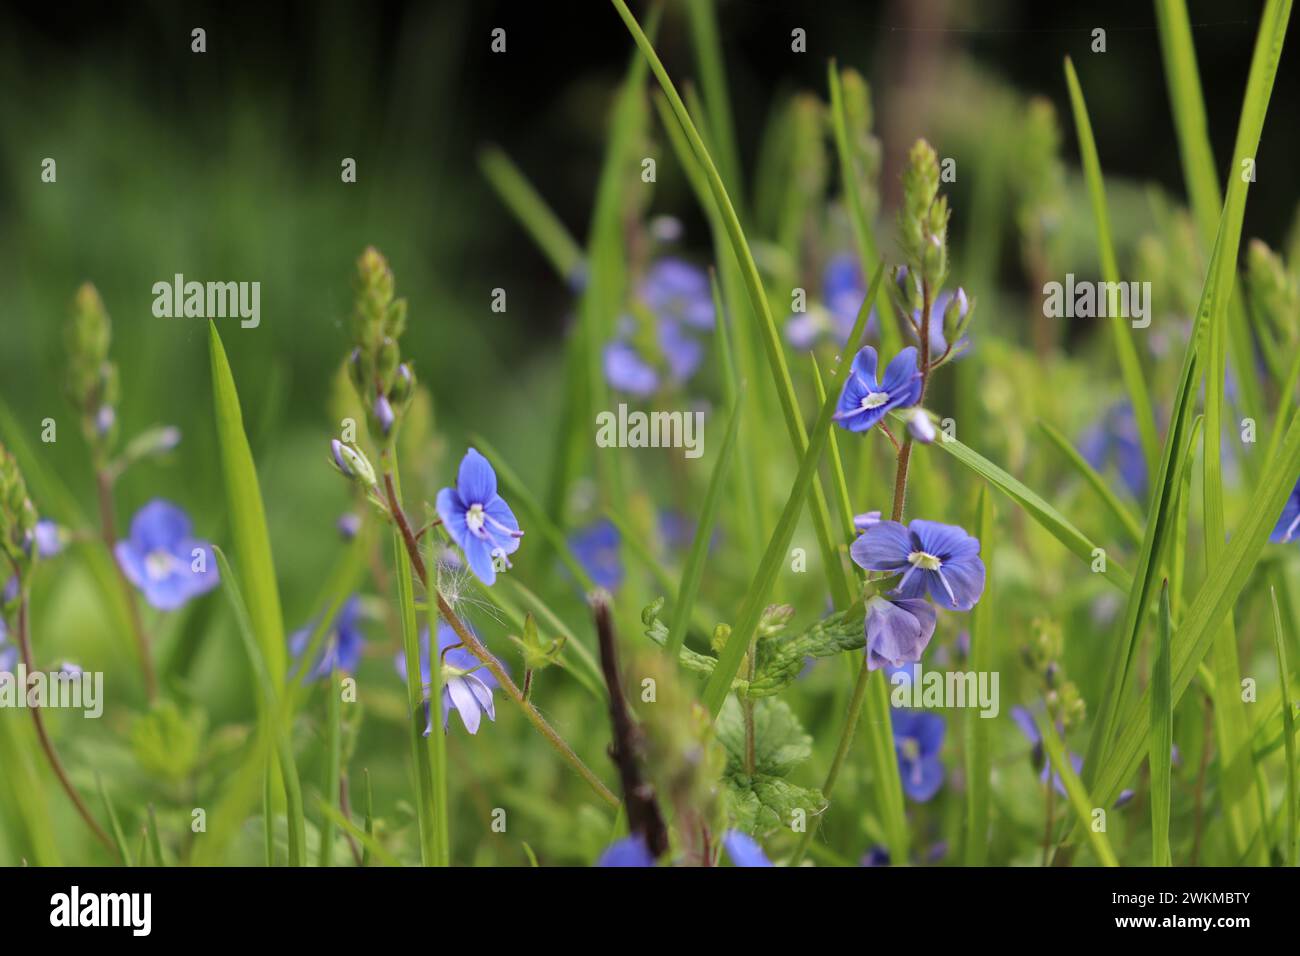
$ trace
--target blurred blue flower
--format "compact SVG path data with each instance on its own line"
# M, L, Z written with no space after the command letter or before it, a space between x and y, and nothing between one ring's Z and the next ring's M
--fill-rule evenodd
M863 532L873 525L880 524L882 513L879 509L854 516L853 520L854 528L859 532Z
M633 342L636 330L635 321L626 316L619 324L619 337L606 345L603 355L603 366L607 382L614 390L640 397L647 397L657 392L666 381L675 386L685 383L698 369L704 354L702 345L686 331L680 322L666 318L657 319L655 340L659 354L653 359L646 357Z
M359 532L361 527L361 520L360 516L353 512L346 512L337 519L336 527L341 537L346 541L353 540Z
M37 553L40 558L45 559L55 556L63 550L64 538L62 531L54 521L47 519L40 519L35 526L35 540Z
M608 518L602 518L569 536L569 545L574 555L595 585L612 592L617 589L623 580L624 572L619 553L620 535L616 526Z
M841 393L834 419L845 429L856 432L863 432L880 422L891 409L915 405L921 395L921 380L917 365L917 350L913 347L903 348L887 367L882 381L877 380L878 355L875 349L868 346L860 350L855 357Z
M709 277L703 269L675 257L665 257L659 259L650 266L639 287L639 298L660 319L683 323L698 330L711 331L715 325L714 307Z
M759 843L749 835L734 829L725 832L722 840L723 846L733 865L739 867L770 867L774 865L766 855Z
M929 330L929 345L931 362L937 361L949 347L944 331L944 317L950 303L956 295L958 302L958 314L962 319L966 316L969 306L964 289L958 288L955 292L944 290L935 297L931 306ZM953 346L951 360L963 355L969 348L970 344L968 337L962 336ZM921 309L915 309L912 315L915 333L921 326Z
M1269 540L1279 543L1287 543L1293 540L1297 540L1297 534L1300 530L1300 481L1299 479L1285 504L1282 513Z
M937 615L933 607L926 601L919 599L892 600L877 595L868 601L865 624L867 661L869 671L888 666L898 667L919 661L934 633Z
M894 521L883 521L870 527L851 545L850 554L855 563L867 570L903 574L893 593L902 598L920 598L928 591L936 603L949 610L969 611L981 597L985 579L985 569L979 554L980 542L958 526L917 519L906 526Z
M1039 776L1041 782L1046 783L1050 772L1054 789L1062 796L1068 795L1059 773L1052 768L1045 757L1040 731L1030 711L1023 707L1013 707L1011 711L1012 718L1023 734L1032 744L1032 760L1035 767L1041 767ZM1081 773L1083 762L1082 757L1072 752L1068 756L1075 774Z
M182 509L168 501L156 498L141 508L132 519L129 537L117 542L115 548L116 559L127 579L138 588L150 604L160 610L176 610L193 598L209 591L219 583L219 574L211 544L193 537L191 521Z
M642 836L633 834L610 845L602 854L596 865L600 867L653 867L657 862L651 854Z
M936 794L943 783L944 771L940 756L945 730L945 720L937 714L906 709L890 709L895 747L903 791L911 799L918 802L926 802Z
M442 488L436 497L436 509L447 531L463 552L472 571L487 585L493 584L496 576L495 558L500 557L509 566L506 556L517 551L523 534L511 509L497 493L497 479L492 466L484 456L471 447L465 455L460 465L456 487Z
M7 629L3 617L0 617L0 672L12 673L17 659L17 648L7 642Z
M1079 452L1093 468L1102 473L1112 462L1116 467L1123 484L1137 500L1144 500L1147 494L1148 474L1135 416L1131 404L1125 400L1112 405L1098 422L1089 428L1080 439Z
M865 867L883 867L891 865L891 858L888 850L884 846L876 845L869 849L862 857L860 861L860 866Z
M442 667L443 689L441 705L443 729L448 727L450 711L453 707L457 710L466 729L471 734L477 734L483 714L494 722L495 714L493 691L499 688L499 683L487 667L463 645L453 629L446 622L438 620L438 649ZM427 688L431 681L429 635L427 629L420 634L420 668L422 684ZM405 655L399 651L395 658L395 666L399 676L406 678ZM431 713L424 733L427 737L432 732L432 718Z
M320 680L328 677L336 667L341 673L351 674L355 672L360 662L364 645L364 635L359 625L360 609L360 598L353 594L343 603L324 638L315 665L303 675L303 680ZM295 659L301 658L307 651L318 622L314 621L291 634L288 639L291 652Z
M838 253L830 258L824 271L820 300L824 308L815 306L802 313L794 313L786 320L785 329L787 341L796 349L807 350L825 337L831 337L836 345L845 346L867 292L857 255L850 253ZM874 307L868 317L863 334L874 335L878 326L878 317Z

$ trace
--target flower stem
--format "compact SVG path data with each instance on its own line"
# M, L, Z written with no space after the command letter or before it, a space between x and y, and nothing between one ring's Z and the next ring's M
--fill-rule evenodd
M96 820L73 785L59 757L49 736L39 707L29 707L41 746L54 773L80 815L97 839L114 855L118 855L118 851L112 840ZM20 581L20 597L16 624L20 650L24 666L28 674L35 673L28 623L28 602L25 584Z
M510 698L518 704L528 720L562 757L592 788L605 803L616 808L620 805L620 801L574 751L525 696L498 661L461 620L451 607L440 590L434 586L433 590L440 614L448 623L466 648L484 663ZM390 512L399 530L418 578L422 581L427 580L424 560L409 522L396 493L391 471L386 470L383 477Z
M157 682L150 649L135 591L122 570L116 558L115 549L117 538L113 514L112 477L107 469L98 464L95 469L101 525L101 535L126 601L131 628L140 658L148 701L152 705L157 699Z

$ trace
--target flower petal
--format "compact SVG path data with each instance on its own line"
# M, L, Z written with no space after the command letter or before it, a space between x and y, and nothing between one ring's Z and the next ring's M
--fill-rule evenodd
M851 377L857 377L861 379L863 384L872 390L876 390L877 380L876 376L878 364L878 354L872 346L865 346L855 355L851 367Z
M192 529L191 521L184 511L171 502L161 499L154 499L142 507L132 519L130 537L132 545L144 554L156 550L171 550L177 542L190 536Z
M916 518L910 523L909 530L915 535L921 550L938 558L944 563L979 554L980 540L971 536L961 526L945 524Z
M477 673L463 675L462 679L479 704L490 720L495 721L495 712L493 695L491 689L479 677ZM484 673L491 674L485 668Z
M920 375L917 364L917 348L909 346L900 351L890 362L885 371L881 387L892 396L909 394L914 391L919 393L919 383ZM915 403L914 399L907 404Z
M928 574L931 595L939 605L949 610L967 611L974 607L982 595L985 582L985 567L979 556L971 556L944 563L939 570Z
M913 549L910 535L906 527L895 521L881 521L869 527L851 545L850 554L854 562L864 569L874 571L899 571L909 567L908 556Z
M476 734L480 724L482 712L478 702L468 687L463 678L452 678L447 681L446 691L456 709L459 713L466 729L471 735Z
M491 465L485 457L471 446L467 451L460 465L457 482L457 489L463 502L470 506L474 504L486 504L497 494L497 481L495 473Z

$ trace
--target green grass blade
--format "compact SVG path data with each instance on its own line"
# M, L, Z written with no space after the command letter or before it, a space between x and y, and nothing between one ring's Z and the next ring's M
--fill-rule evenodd
M95 775L97 789L110 823L110 831L120 856L125 866L130 867L134 866L133 858L126 840L114 807L105 789L101 775Z
M971 709L966 720L965 770L967 783L964 852L964 865L969 866L986 866L989 839L992 760L990 733L992 722ZM986 568L986 586L980 601L971 612L970 633L970 667L976 674L989 673L996 670L997 655L994 640L998 630L992 583L997 580L991 569L994 520L994 506L988 487L980 487L974 526L978 529L980 549Z
M1066 789L1068 800L1077 817L1081 826L1085 827L1089 839L1097 856L1104 866L1117 868L1118 862L1104 830L1099 830L1092 825L1092 810L1097 804L1091 799L1069 760L1062 743L1051 720L1039 714L1035 719L1039 727L1042 743L1052 766Z
M1082 92L1072 61L1066 56L1065 70L1079 143L1080 152L1097 229L1103 279L1108 283L1119 283L1120 277L1109 222L1102 175L1097 149ZM1149 469L1158 461L1160 445L1150 398L1127 318L1117 315L1111 317L1111 328L1119 366L1134 412L1143 449Z
M809 442L780 339L757 265L732 202L719 173L682 99L649 40L623 0L611 0L659 82L686 137L708 184L715 208L732 246L753 311L758 320L758 328L795 458L803 461ZM811 516L827 568L832 594L838 606L846 599L849 589L847 574L833 546L828 508L820 482L809 484Z
M160 867L167 866L160 838L154 805L150 803L147 808L147 826L148 844L155 866Z
M1099 547L1045 500L1007 472L955 439L947 440L940 438L930 447L940 448L1008 497L1074 554L1090 566L1095 560L1095 552ZM1108 556L1103 576L1121 589L1126 591L1131 587L1132 577ZM903 422L902 416L895 415L896 421Z
M326 705L325 740L324 747L325 755L322 785L322 803L332 808L337 806L340 798L341 762L341 692L339 671L334 668L325 687ZM334 822L327 813L323 813L319 829L320 837L319 866L331 867L334 838ZM314 661L315 657L308 657L306 661Z
M480 169L493 187L504 204L516 217L555 269L560 278L567 282L572 281L579 273L582 263L582 252L577 242L516 165L500 148L486 147L479 154Z
M246 583L250 621L271 681L275 687L283 686L287 665L287 657L280 600L262 496L254 463L244 428L237 390L215 322L209 321L210 353L217 434L235 555Z
M778 570L784 559L802 508L803 501L815 477L822 450L825 446L838 396L838 383L835 379L836 370L832 373L831 390L822 406L780 518L771 536L730 637L704 689L702 701L715 720L719 713L750 644ZM884 269L878 267L858 315L850 341L857 341L878 291Z
M372 824L369 820L366 829L362 829L344 815L338 808L328 805L322 799L320 809L323 814L328 816L332 821L355 839L363 847L363 866L367 866L372 858L378 860L382 865L396 868L403 864L387 850L374 838Z
M1133 541L1141 543L1143 535L1142 525L1130 507L1121 500L1102 476L1093 468L1061 433L1046 421L1040 421L1038 426L1094 491L1125 530Z
M373 807L374 803L372 785L368 768L363 768L363 795L364 801L362 809L364 822L364 841L360 835L356 835L363 845L363 852L361 866L365 867L370 864L371 856L371 846L375 843L374 836L375 828Z
M416 806L420 843L420 858L423 866L435 866L438 859L436 826L434 822L434 789L431 755L423 736L425 724L424 707L424 686L422 678L418 628L413 589L414 571L400 531L393 529L393 548L406 679L407 697L406 716L416 782ZM435 734L440 733L440 698L429 698ZM438 662L435 658L437 644L436 630L430 633L430 672L438 671Z
M743 388L733 404L724 441L712 471L689 554L684 567L665 647L669 660L676 661L686 635L705 567L729 467L735 447L742 410Z
M1285 760L1285 843L1282 856L1284 864L1291 867L1300 866L1300 826L1296 820L1300 807L1297 803L1297 758L1295 737L1296 729L1296 712L1289 685L1289 671L1282 620L1275 588L1270 588L1274 643L1278 667Z
M1152 862L1154 866L1172 866L1169 833L1171 799L1173 706L1170 682L1171 611L1168 584L1161 592L1160 611L1159 641L1156 658L1151 677L1150 716L1152 729L1148 757L1150 770L1152 825Z
M829 462L837 514L840 521L840 534L842 542L850 542L858 535L853 522L854 516L844 467L835 430L832 428L828 437L827 448L827 458ZM825 383L818 363L815 356L810 355L810 359L816 398L819 405L826 400ZM865 578L865 572L861 572L861 576Z
M700 76L700 85L707 112L706 116L711 142L723 180L739 206L744 207L744 194L741 163L737 146L715 7L712 0L687 0L685 5L695 57Z
M221 571L222 586L236 620L237 627L262 701L263 729L273 739L286 799L289 860L291 866L305 866L306 837L301 788L289 732L280 718L280 702L274 681L257 639L254 624L237 577L223 550L213 547Z
M430 636L430 680L428 691L433 729L426 739L432 780L431 791L433 816L432 820L434 840L434 866L450 867L449 783L448 778L446 736L440 722L443 691L443 678L440 660L432 660L439 623L439 613L437 601L428 602L427 623ZM437 538L429 534L426 546L427 550L424 562L428 578L425 583L425 593L430 596L441 586L436 576L439 568Z

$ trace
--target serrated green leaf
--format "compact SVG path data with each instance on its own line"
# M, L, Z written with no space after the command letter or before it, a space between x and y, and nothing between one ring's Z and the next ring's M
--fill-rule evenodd
M812 742L788 704L777 698L764 698L753 703L754 741L754 770L760 775L784 776L812 755ZM729 773L744 774L746 761L746 732L742 705L733 697L729 697L715 725L717 736L727 753L727 769Z
M800 810L808 818L823 811L826 802L819 790L796 785L783 778L759 774L752 776L728 774L722 778L729 798L729 813L733 828L760 835L782 828L789 828Z

